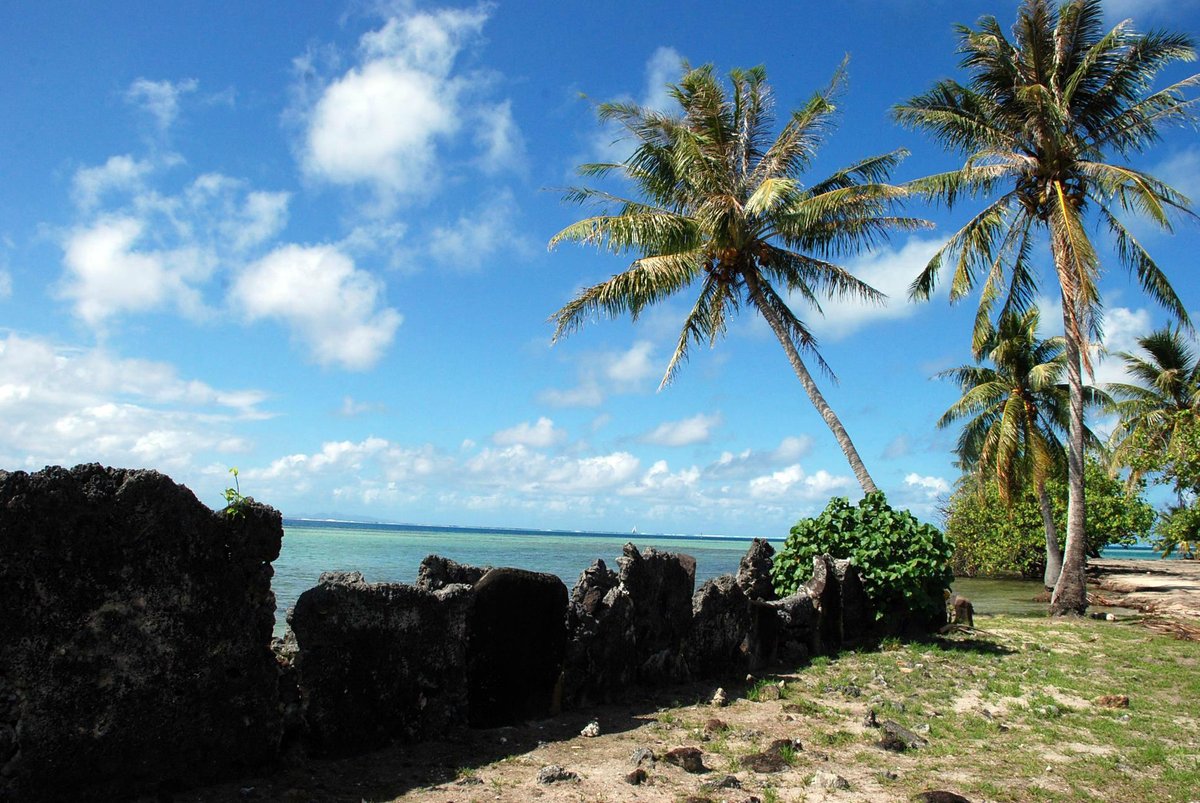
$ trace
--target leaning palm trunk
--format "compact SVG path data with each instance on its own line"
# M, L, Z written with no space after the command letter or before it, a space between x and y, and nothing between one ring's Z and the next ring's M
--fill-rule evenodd
M1058 542L1056 526L1054 521L1051 501L1047 492L1044 479L1038 478L1036 485L1036 490L1045 532L1046 546L1046 559L1044 575L1044 585L1046 589L1053 590L1057 584L1063 567L1063 554Z
M1066 328L1067 374L1069 391L1068 468L1068 496L1067 531L1062 570L1051 599L1050 615L1083 615L1087 607L1086 582L1086 561L1084 459L1084 406L1082 374L1081 343L1072 329L1069 311L1072 300L1064 296L1063 305Z
M849 436L838 417L829 405L807 369L784 324L775 310L765 300L757 276L751 270L745 274L749 298L763 316L781 344L795 373L813 405L830 429L847 460L865 494L878 492L878 488L874 483Z

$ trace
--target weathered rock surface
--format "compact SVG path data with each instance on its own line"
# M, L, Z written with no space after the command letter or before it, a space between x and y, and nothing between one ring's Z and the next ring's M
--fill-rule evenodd
M687 643L686 655L689 669L693 678L719 677L744 674L751 664L749 639L752 617L750 602L732 575L724 575L706 581L694 597L691 627Z
M564 704L575 708L608 701L616 694L627 692L635 679L638 666L633 618L633 606L628 591L621 586L618 574L608 569L603 560L598 560L582 572L572 592L567 614L568 643L564 676Z
M691 628L692 600L695 583L695 559L688 555L661 552L650 547L640 552L629 542L618 559L620 583L628 593L631 601L639 680L650 685L683 681L689 676L683 646Z
M770 574L775 550L766 540L755 538L746 555L741 558L736 577L737 584L750 600L774 600L776 596Z
M837 581L840 606L840 640L844 644L857 642L869 636L875 627L875 609L863 586L860 571L847 559L838 559L833 561L834 575Z
M29 800L106 799L227 777L274 759L280 740L277 663L269 648L275 607L270 581L283 534L279 512L250 500L235 518L208 509L189 490L157 472L106 468L93 464L67 469L53 466L35 474L0 471L0 741L0 799Z
M561 681L567 642L566 623L567 591L561 580L553 575L512 568L496 568L487 572L473 587L474 602L469 616L468 657L469 721L473 727L491 727L555 715L561 707Z
M703 753L696 747L679 747L667 752L664 756L664 762L680 767L689 773L697 774L707 772L708 768L703 764Z
M472 586L492 567L480 567L465 565L438 555L430 555L423 559L419 567L415 587L428 591L437 591L451 585L458 584Z
M467 709L467 621L475 596L461 585L436 594L403 584L369 584L359 572L322 574L317 586L301 594L288 620L299 643L298 667L310 742L314 752L324 755L352 755L385 745L393 739L411 740L438 733L465 721Z

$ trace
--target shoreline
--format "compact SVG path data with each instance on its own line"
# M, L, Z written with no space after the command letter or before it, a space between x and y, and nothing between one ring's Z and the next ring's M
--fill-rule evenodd
M1200 624L1200 561L1181 560L1117 559L1089 559L1087 568L1089 591L1103 598L1103 604L1132 608L1148 613L1180 619L1191 625Z

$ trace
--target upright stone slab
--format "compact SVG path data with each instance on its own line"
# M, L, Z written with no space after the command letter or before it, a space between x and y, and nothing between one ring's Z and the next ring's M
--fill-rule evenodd
M841 611L841 639L843 643L857 643L871 636L875 628L875 608L865 591L859 570L847 559L835 559L833 563L835 576L837 580Z
M318 585L300 595L289 619L300 649L295 663L299 674L309 738L313 753L329 756L353 755L378 748L395 739L406 741L445 734L445 730L465 724L467 712L466 666L467 624L472 598L471 590L459 585L434 593L403 584L367 584L359 572L322 574Z
M727 677L744 675L751 664L750 634L752 623L751 603L733 576L724 575L705 582L694 597L692 623L686 651L688 667L693 678Z
M755 603L755 607L764 613L768 611L774 614L774 623L764 625L764 630L774 627L775 639L775 655L781 660L795 665L822 651L821 630L821 615L809 586L801 585L795 593L781 599L767 602Z
M473 587L474 602L469 620L468 636L469 674L469 717L472 727L491 727L550 716L558 711L561 703L561 680L567 641L566 622L567 591L561 580L553 575L512 568L496 568L487 572Z
M82 465L69 470L55 467L33 474L0 472L0 800L100 800L173 789L236 775L276 758L280 735L277 668L270 646L275 606L270 581L283 534L279 512L250 501L235 518L208 509L186 488L157 473Z
M607 568L603 560L597 560L582 572L572 592L567 614L568 641L564 674L564 706L580 707L608 701L628 691L636 679L637 659L632 603L628 591L621 585L617 574Z
M832 558L827 555L813 557L814 570L811 578L806 585L819 613L818 628L820 647L821 652L832 652L840 646L842 634L841 615L841 598Z
M747 552L740 560L736 580L739 587L748 599L767 601L777 599L771 577L771 571L775 550L767 540L756 538Z
M688 555L660 552L650 547L640 552L632 543L627 543L618 562L620 569L620 582L629 594L633 611L635 640L639 666L639 680L650 685L686 680L688 673L683 647L691 627L692 599L695 583L695 559Z

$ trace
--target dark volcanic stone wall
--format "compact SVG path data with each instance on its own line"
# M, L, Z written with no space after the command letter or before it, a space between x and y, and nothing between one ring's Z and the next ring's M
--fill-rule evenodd
M227 776L274 758L280 737L276 663L269 649L275 603L269 584L283 534L280 514L254 502L237 518L210 511L186 488L157 473L84 465L72 469L50 468L35 474L0 472L0 724L0 800L67 800L112 798L147 789L167 791L176 786Z

